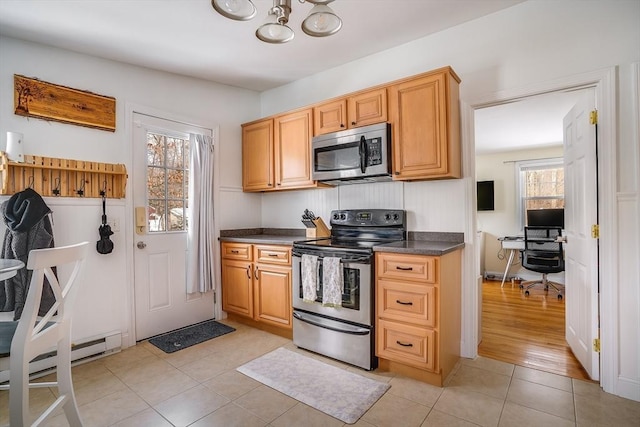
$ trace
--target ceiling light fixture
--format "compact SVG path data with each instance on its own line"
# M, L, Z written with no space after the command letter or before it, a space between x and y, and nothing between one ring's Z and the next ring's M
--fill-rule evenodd
M259 27L256 31L256 37L262 41L276 44L285 43L293 39L295 34L287 24L292 11L291 0L273 0L273 5L268 12L267 22ZM307 2L314 5L310 12L301 25L303 32L313 37L324 37L334 34L342 28L342 21L328 5L335 0L297 0L301 3ZM212 6L220 14L228 18L242 21L252 19L257 13L255 6L251 0L211 0Z

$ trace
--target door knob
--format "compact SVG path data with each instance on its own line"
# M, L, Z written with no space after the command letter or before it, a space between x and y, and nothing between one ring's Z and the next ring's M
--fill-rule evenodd
M147 246L145 242L141 241L138 241L136 245L138 249L143 249Z

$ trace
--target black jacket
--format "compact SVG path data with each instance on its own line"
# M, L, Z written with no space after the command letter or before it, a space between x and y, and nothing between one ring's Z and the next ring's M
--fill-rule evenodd
M39 194L29 188L14 195L0 206L7 229L5 233L1 256L2 258L17 259L27 264L29 252L33 249L49 248L54 247L53 229L48 215L52 212ZM32 274L32 271L23 268L13 277L0 284L0 311L15 311L14 320L18 320L21 316L26 300L27 293ZM44 315L55 302L55 297L45 277L39 315Z

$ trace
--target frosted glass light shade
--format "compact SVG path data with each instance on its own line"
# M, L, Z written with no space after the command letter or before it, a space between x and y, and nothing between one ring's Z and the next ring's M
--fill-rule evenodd
M211 2L214 9L222 15L230 19L242 21L251 19L257 15L257 9L251 0L212 0Z
M316 37L324 37L334 34L340 30L342 26L342 21L329 6L322 4L316 4L311 10L307 18L302 23L302 30L308 35Z
M261 40L268 43L278 44L285 43L292 40L295 35L292 29L286 25L274 22L272 23L267 23L259 27L256 31L256 37Z

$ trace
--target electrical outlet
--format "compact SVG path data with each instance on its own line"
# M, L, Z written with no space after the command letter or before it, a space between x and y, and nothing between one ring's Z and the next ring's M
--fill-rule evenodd
M119 221L115 219L112 219L107 221L111 229L111 231L115 232L119 232L120 230L120 225Z

